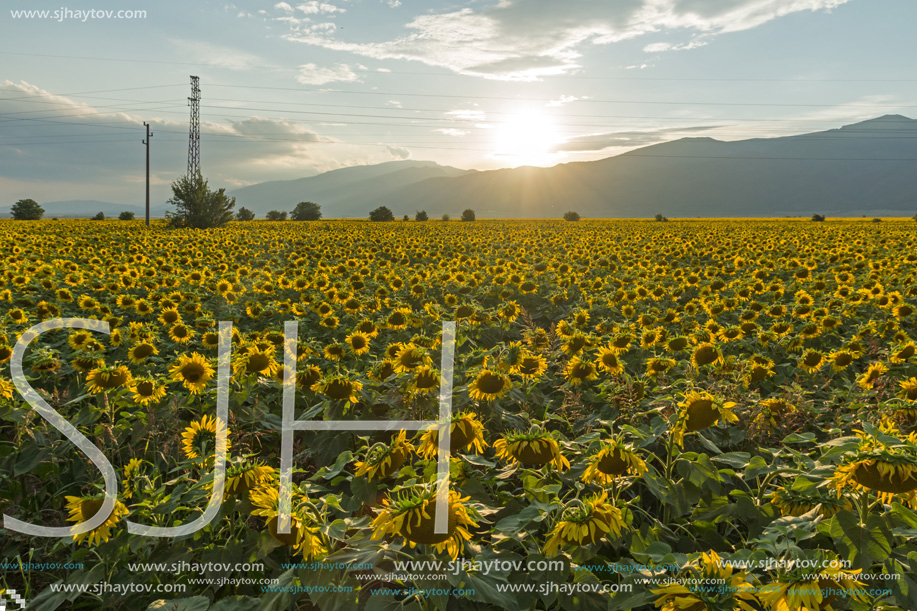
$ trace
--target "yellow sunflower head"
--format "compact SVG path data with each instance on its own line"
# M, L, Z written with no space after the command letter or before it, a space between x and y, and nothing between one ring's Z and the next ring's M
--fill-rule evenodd
M466 503L471 497L462 497L454 490L449 490L447 525L447 533L435 533L436 501L436 487L429 485L398 489L388 498L383 501L383 508L373 521L373 540L379 540L387 536L402 536L412 548L419 544L432 545L437 552L446 553L454 560L461 552L464 542L472 539L467 527L476 527L479 516L476 510Z
M132 380L130 370L124 365L118 366L104 366L98 367L88 372L86 378L87 388L90 392L95 394L124 386L128 386Z
M605 486L619 478L629 476L641 477L646 471L646 464L633 448L617 440L612 440L602 445L600 450L588 459L588 465L582 476L582 481Z
M365 460L355 463L357 476L365 476L371 480L382 480L390 477L400 469L405 462L415 450L414 446L406 440L406 432L403 430L396 434L388 444L378 443L367 449Z
M179 355L178 360L174 363L170 369L170 375L172 380L179 382L193 394L197 394L203 391L209 381L215 372L206 358L198 353L195 352L189 355L185 354Z
M622 511L607 501L607 494L603 492L583 500L575 499L567 503L561 513L560 518L548 536L543 552L546 557L554 557L562 547L581 547L595 544L609 534L619 537L626 526Z
M458 452L473 447L477 453L482 453L487 445L483 436L484 427L474 412L460 412L452 416L450 431L450 452ZM437 458L439 449L439 428L435 424L422 434L420 440L421 444L418 450L419 454L428 460Z
M480 401L495 401L504 395L512 386L510 379L505 375L493 370L484 368L469 385L469 394L471 398Z
M122 501L116 499L113 510L103 524L93 529L88 532L74 535L73 540L78 543L88 541L89 545L97 545L106 541L110 538L112 529L116 527L123 517L129 513ZM66 496L67 503L66 508L70 513L67 520L79 524L86 522L97 514L102 507L105 498L104 494L99 495L78 497L72 496Z
M221 434L226 434L226 452L230 449L231 443L229 437L229 430L225 423L218 421L216 417L205 414L200 420L194 421L182 432L182 450L186 458L198 461L202 460L201 456L206 456L208 461L212 461L216 446L218 427Z
M562 454L557 440L548 432L538 427L533 427L528 433L511 432L494 442L494 448L497 457L506 460L511 463L521 463L529 466L540 467L549 463L559 470L564 470L570 467L570 463Z
M299 553L307 560L324 556L327 552L327 547L319 531L319 519L317 511L306 495L294 487L291 493L291 510L288 533L281 533L279 527L279 487L267 483L250 490L249 498L254 507L252 515L264 517L267 519L266 525L268 533L282 545L292 548L295 553Z
M673 437L678 446L682 446L684 433L699 431L714 425L719 421L728 422L738 422L738 416L732 411L736 404L732 402L724 402L704 391L698 392L694 391L685 395L684 400L678 404L679 410L675 426L672 430Z

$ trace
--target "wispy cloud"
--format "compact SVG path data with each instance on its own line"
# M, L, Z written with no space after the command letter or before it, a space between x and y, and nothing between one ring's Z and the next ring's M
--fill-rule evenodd
M638 147L673 140L691 133L716 129L720 126L693 126L689 127L669 128L641 131L627 131L600 133L577 136L555 146L551 152L590 152L599 151L610 148Z
M650 52L684 50L708 44L711 38L722 33L746 30L795 12L829 10L851 0L633 0L599 3L592 0L499 0L495 5L419 15L404 25L406 33L393 39L376 42L349 42L338 39L335 31L293 31L287 38L308 44L374 58L411 60L489 79L530 81L553 75L569 74L580 70L581 48L586 44L609 44L653 33L688 32L695 36L691 41L677 44L661 40L647 45Z
M313 63L300 65L296 79L299 83L310 85L320 85L332 82L357 82L360 80L357 74L346 64L342 64L332 67L320 67Z

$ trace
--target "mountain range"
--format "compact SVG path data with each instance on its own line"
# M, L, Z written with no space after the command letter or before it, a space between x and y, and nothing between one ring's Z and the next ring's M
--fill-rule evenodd
M327 218L362 217L378 205L386 205L398 216L425 209L432 219L448 213L455 219L467 207L475 210L479 218L559 218L566 210L575 210L585 217L652 217L656 212L673 217L806 216L816 213L832 216L912 216L917 210L917 121L900 115L887 115L840 128L788 137L760 138L728 142L707 138L689 138L653 145L596 161L567 163L546 168L526 167L488 171L465 171L428 162L395 162L359 168L347 168L300 180L264 183L231 192L239 204L256 211L291 209L300 200L319 202Z
M478 218L558 218L571 209L586 218L634 217L647 218L659 213L669 217L715 217L808 216L816 212L828 216L913 216L917 209L917 120L899 115L887 115L839 128L794 136L727 141L694 137L648 146L596 161L567 163L545 168L528 166L487 171L464 170L427 161L407 160L343 168L300 179L259 183L227 192L236 199L236 209L245 206L262 218L270 210L291 211L300 200L318 202L325 218L366 218L369 211L385 204L399 217L424 209L432 220L447 214L457 219L465 208L475 209ZM143 217L141 206L84 200L43 204L46 216L91 216L102 210L107 218L128 209ZM160 217L172 207L160 203L152 207L152 216ZM9 206L0 209L0 216L9 216Z

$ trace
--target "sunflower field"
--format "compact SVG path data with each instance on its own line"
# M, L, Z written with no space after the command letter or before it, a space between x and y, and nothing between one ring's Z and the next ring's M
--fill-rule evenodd
M41 322L69 318L96 319L98 326L45 331L25 348L20 379L105 455L117 473L117 502L101 526L74 536L40 537L0 528L0 604L13 591L31 609L320 610L561 609L695 611L914 610L917 601L917 223L903 221L810 223L792 220L383 222L338 221L233 223L216 231L172 230L154 222L0 221L0 508L6 519L70 529L101 512L105 486L96 464L22 397L13 380L14 349L23 333ZM283 379L295 379L295 417L300 420L434 420L439 416L443 322L456 322L447 534L434 532L438 429L295 431L293 445L292 512L289 533L278 527ZM198 520L212 499L216 435L226 435L226 482L218 510L201 530L177 538L129 534L126 522L170 528ZM232 322L228 422L217 419L218 328ZM288 321L299 323L295 346L283 336Z

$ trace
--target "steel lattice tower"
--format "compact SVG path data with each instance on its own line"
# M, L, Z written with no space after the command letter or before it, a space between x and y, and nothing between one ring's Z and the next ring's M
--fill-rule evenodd
M200 175L200 117L199 104L201 97L199 83L199 77L191 75L192 96L188 98L191 110L190 117L189 143L188 158L188 177L194 177Z

